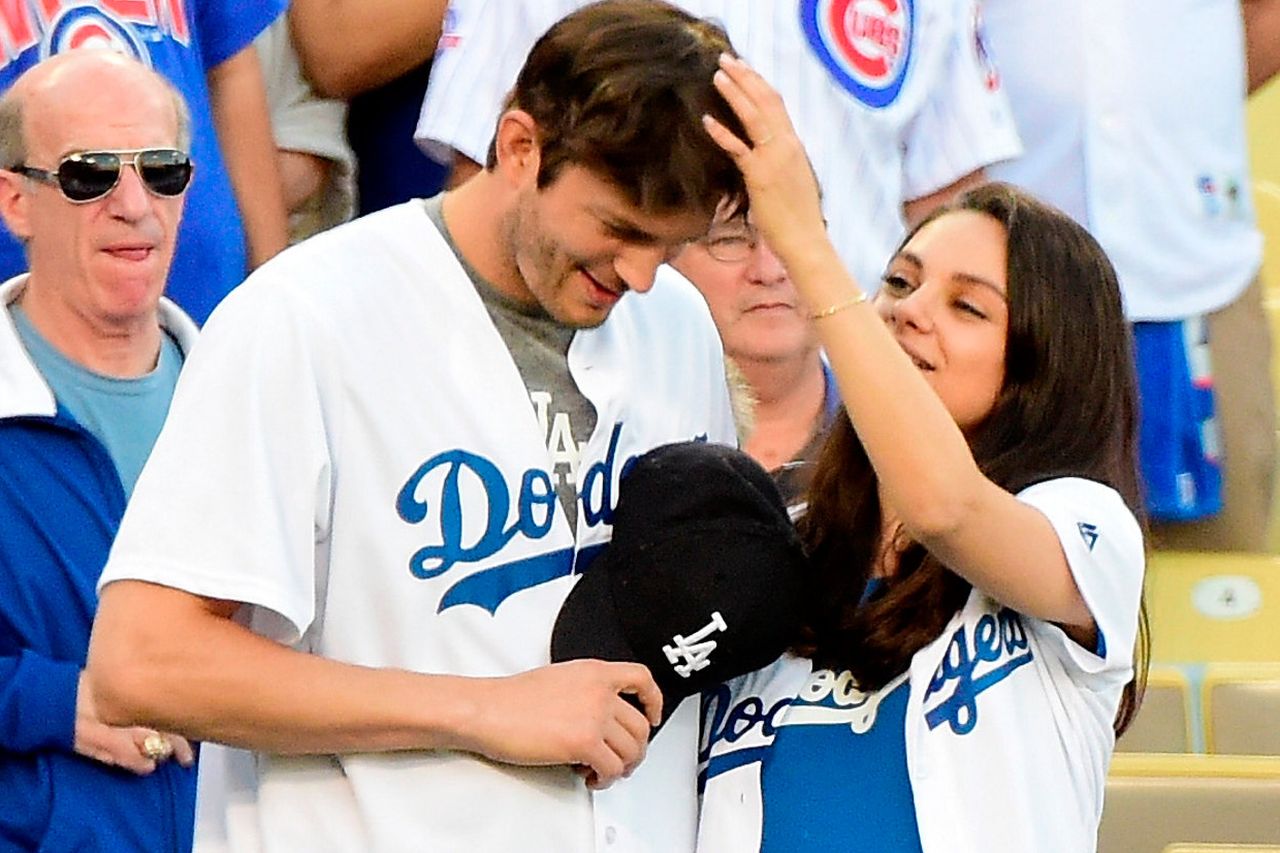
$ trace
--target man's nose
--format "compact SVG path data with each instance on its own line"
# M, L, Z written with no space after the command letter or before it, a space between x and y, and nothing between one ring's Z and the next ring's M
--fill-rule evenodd
M140 219L149 212L153 198L144 185L136 169L127 164L122 166L118 183L108 195L106 201L112 214L122 219L133 221Z
M642 293L649 291L653 284L657 268L667 258L667 250L662 245L629 245L617 254L613 264L615 271L631 290Z
M753 283L764 285L776 284L787 279L787 272L783 264L766 243L758 239L751 247L747 262L746 272L748 280Z

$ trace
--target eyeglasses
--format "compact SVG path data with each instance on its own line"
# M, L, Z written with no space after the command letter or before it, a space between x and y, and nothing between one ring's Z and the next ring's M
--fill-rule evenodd
M760 243L759 231L751 223L736 222L735 223L712 227L707 236L699 242L713 259L726 263L741 263L749 259L752 252Z
M157 148L151 149L109 150L76 152L65 157L54 172L22 164L14 167L12 171L47 185L56 186L67 200L73 203L87 203L105 197L118 185L124 164L132 165L147 190L160 197L174 197L182 194L189 185L193 172L193 165L187 153L174 149Z

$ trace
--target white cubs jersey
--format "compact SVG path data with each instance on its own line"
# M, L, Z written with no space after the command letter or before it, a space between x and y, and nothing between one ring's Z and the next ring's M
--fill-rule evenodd
M677 0L676 5L722 24L738 52L780 91L824 189L824 208L832 237L845 263L863 287L874 289L904 232L902 203L930 194L987 165L1019 153L1019 145L1005 98L979 38L974 0ZM453 150L483 164L503 102L533 42L560 17L585 4L585 0L466 0L453 6L433 69L416 137L429 154L447 162Z
M1143 537L1135 518L1115 491L1089 479L1063 478L1039 483L1020 492L1018 499L1040 510L1054 527L1078 587L1098 625L1098 648L1082 649L1056 625L1016 613L976 589L936 640L915 653L907 673L904 746L920 846L924 853L986 853L991 850L1084 853L1095 849L1108 765L1114 748L1113 723L1124 685L1131 679L1144 565ZM771 807L804 798L793 791L769 791L769 752L781 734L802 727L841 726L855 734L867 731L878 714L904 712L882 706L897 680L876 694L829 683L815 696L810 662L787 655L768 668L740 677L705 698L701 759L705 783L699 825L698 853L748 853L761 850ZM792 784L823 785L820 756L808 778L786 773ZM835 821L813 832L859 832L858 826Z
M189 360L166 426L135 493L101 584L133 577L220 599L247 602L251 629L301 650L353 664L468 676L503 676L548 664L550 628L576 573L609 538L621 475L629 460L659 444L701 437L729 443L734 439L719 343L704 303L688 283L664 274L649 293L624 297L601 327L578 332L569 350L570 373L599 415L582 455L577 535L571 532L551 481L548 441L515 364L466 274L419 202L403 204L325 233L284 253L257 272L218 309ZM228 840L234 850L296 851L541 850L688 850L694 841L696 712L690 703L652 744L648 759L632 778L593 795L568 767L516 767L449 750L301 757L258 754L228 771Z
M1240 0L1152 0L1060 2L1056 0L985 0L984 15L992 50L999 64L1026 149L1024 155L993 170L991 175L1023 186L1072 215L1098 238L1117 270L1131 320L1175 320L1212 311L1234 301L1254 278L1261 263L1262 241L1255 224L1246 139L1246 86L1243 30Z

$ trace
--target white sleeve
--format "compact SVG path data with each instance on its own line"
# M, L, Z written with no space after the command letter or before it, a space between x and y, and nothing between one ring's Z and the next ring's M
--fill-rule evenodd
M577 0L531 0L517 4L503 0L452 0L441 41L433 60L429 84L414 137L426 154L443 163L449 164L455 151L483 165L503 102L512 87L532 45L557 20L582 3Z
M315 317L303 313L278 272L286 254L253 275L216 310L184 366L167 421L138 482L98 588L121 579L144 580L216 599L243 602L264 609L250 612L254 629L284 643L296 643L314 619L323 543L327 540L330 516L330 442L334 441L340 414L337 371L328 361L327 333L317 334Z
M1135 517L1116 491L1096 481L1079 478L1059 478L1034 485L1017 494L1018 500L1040 510L1054 527L1079 590L1099 629L1098 647L1095 654L1075 643L1058 627L1045 622L1046 634L1057 645L1060 655L1088 674L1112 670L1126 671L1131 665L1137 632L1145 562L1145 555L1141 529Z
M903 197L908 200L926 196L983 167L1018 156L1022 150L1009 103L982 36L979 14L980 0L953 0L953 30L946 62L923 107L908 129L905 144Z

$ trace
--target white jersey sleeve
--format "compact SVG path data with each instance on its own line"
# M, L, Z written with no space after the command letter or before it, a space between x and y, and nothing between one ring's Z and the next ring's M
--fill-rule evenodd
M502 105L532 45L555 22L582 4L579 0L532 0L516 4L503 0L451 0L440 44L434 58L430 80L414 138L428 155L441 162L449 164L455 151L483 165Z
M272 293L271 265L230 295L214 314L184 367L166 425L153 450L125 516L98 588L127 577L184 589L194 594L255 605L253 629L282 643L295 644L313 621L317 596L316 552L328 534L330 506L329 442L336 427L331 401L342 396L327 393L325 376L338 375L326 367L327 349L314 346L305 326L325 325ZM233 494L236 511L228 511L228 496Z
M1098 627L1098 647L1095 654L1077 644L1053 624L1030 619L1028 623L1042 628L1044 636L1066 661L1088 676L1106 671L1120 674L1128 682L1137 633L1145 560L1142 532L1135 517L1116 491L1096 481L1078 478L1061 478L1039 483L1019 492L1018 500L1038 509L1053 525L1073 576Z
M1022 150L1012 113L995 65L984 41L980 16L980 0L953 0L954 12L953 31L943 70L931 88L926 101L908 129L905 145L902 196L908 200L926 196L985 166L1018 156Z

